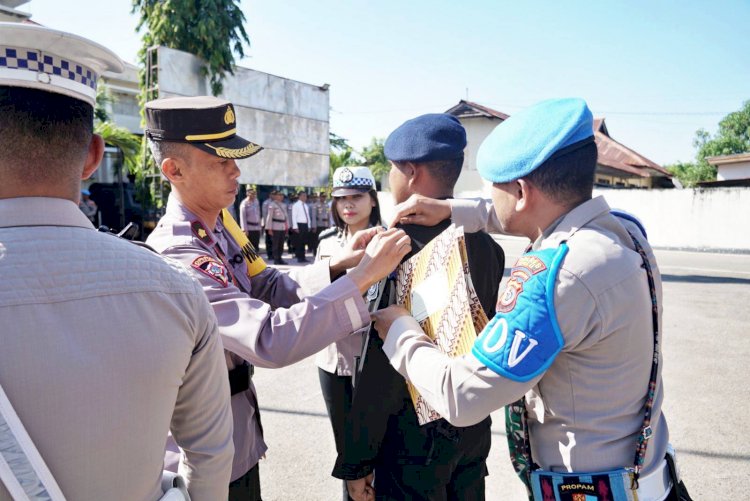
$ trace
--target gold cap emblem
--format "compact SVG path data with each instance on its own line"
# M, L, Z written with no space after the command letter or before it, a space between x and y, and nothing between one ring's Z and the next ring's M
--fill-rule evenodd
M233 124L235 121L235 116L231 106L228 106L224 116L224 120L227 125Z

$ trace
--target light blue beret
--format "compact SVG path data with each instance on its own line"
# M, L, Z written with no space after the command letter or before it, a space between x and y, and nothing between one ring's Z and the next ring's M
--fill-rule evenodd
M482 143L477 154L477 169L483 178L494 183L502 183L512 181L526 176L552 157L569 152L593 141L593 121L592 114L584 100L579 98L547 99L513 115L496 127Z

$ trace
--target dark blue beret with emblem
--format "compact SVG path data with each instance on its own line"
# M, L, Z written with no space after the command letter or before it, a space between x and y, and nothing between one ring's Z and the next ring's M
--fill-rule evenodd
M483 178L494 183L502 183L512 181L526 176L548 160L572 151L594 141L592 114L584 100L579 98L566 98L545 100L521 111L508 118L494 129L481 145L477 154L477 169Z
M384 146L384 153L387 159L396 162L424 162L456 159L461 157L467 142L465 129L456 117L448 114L425 114L407 121L392 132L386 140Z

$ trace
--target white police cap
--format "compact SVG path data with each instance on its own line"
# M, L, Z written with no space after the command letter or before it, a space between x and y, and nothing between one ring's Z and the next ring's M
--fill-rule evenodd
M334 197L340 197L369 191L376 189L375 180L369 168L362 166L349 166L336 169L333 176L333 185L331 195Z
M95 105L97 79L105 71L119 73L123 71L123 63L115 53L104 47L80 36L35 25L20 23L0 23L0 86L33 88L66 95Z

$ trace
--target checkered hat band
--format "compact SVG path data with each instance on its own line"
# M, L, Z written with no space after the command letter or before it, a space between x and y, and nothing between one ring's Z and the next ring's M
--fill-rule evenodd
M89 87L96 90L97 74L90 68L49 53L23 48L0 46L0 68L17 69L32 71L54 75L71 80Z
M333 187L336 188L359 187L363 186L372 187L373 185L370 179L364 178L360 178L354 177L349 182L345 182L338 180L334 180Z

